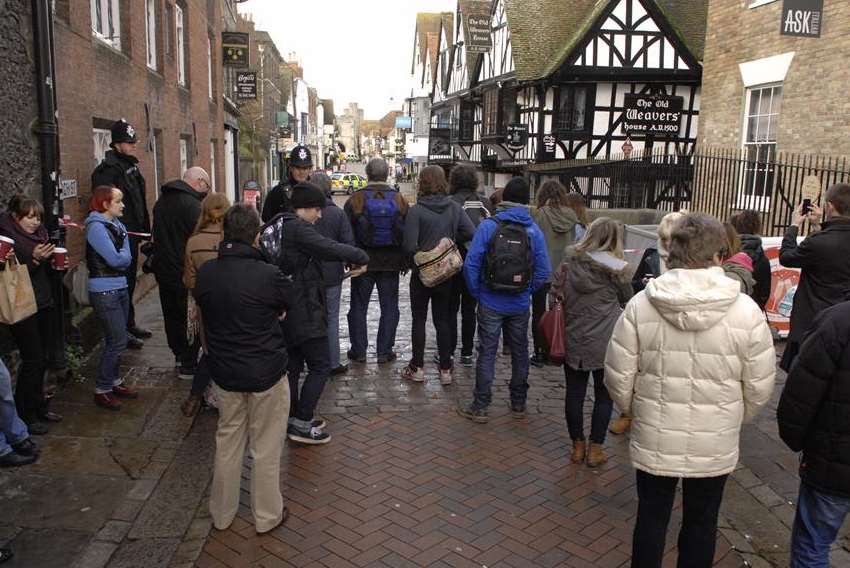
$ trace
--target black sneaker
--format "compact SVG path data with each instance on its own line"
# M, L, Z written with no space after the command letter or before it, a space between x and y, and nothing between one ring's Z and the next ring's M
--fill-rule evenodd
M471 355L464 355L462 354L460 358L460 363L462 366L469 367L473 366L474 362L473 356Z
M47 423L34 421L26 424L29 434L34 435L44 435L48 434L49 430Z
M519 420L527 418L527 409L525 403L511 403L510 408L511 413L513 418Z
M178 378L182 380L193 380L196 372L196 367L183 365L178 366Z
M335 376L339 375L344 374L348 371L349 368L348 365L339 365L331 370L331 375Z
M366 359L365 355L359 356L355 356L351 350L348 350L347 355L349 362L361 363L365 363Z
M152 337L152 333L151 330L134 325L128 328L127 331L134 336L141 339L146 339Z
M0 457L0 467L17 467L32 464L38 459L38 454L30 455L23 455L19 454L14 451L12 451Z
M543 368L546 363L545 357L539 354L534 354L529 360L531 365L537 368Z
M378 354L377 361L379 364L383 364L393 362L397 360L397 355L393 350L385 354L379 355Z
M11 444L13 451L18 454L24 456L38 456L40 452L39 448L30 438L26 438L26 439L16 444Z
M293 425L289 425L287 431L289 440L299 443L311 445L317 445L329 443L331 439L330 434L316 427L312 427L308 430L303 430Z
M142 349L144 345L144 341L131 334L127 334L127 346L126 344L127 349L136 349L134 350Z
M321 417L314 417L314 418L311 422L311 427L314 428L323 429L326 427L327 423L325 419Z
M457 408L457 414L474 422L483 424L489 422L489 416L487 410L476 408L473 403L461 403Z

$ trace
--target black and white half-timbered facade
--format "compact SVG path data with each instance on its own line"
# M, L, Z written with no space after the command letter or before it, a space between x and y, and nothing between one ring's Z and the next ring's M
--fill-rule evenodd
M454 30L443 30L440 37L439 69L433 95L432 126L448 141L439 147L441 154L428 154L432 164L472 163L485 172L485 184L501 187L510 175L529 174L536 181L557 175L581 191L585 185L574 179L573 168L604 162L629 150L634 157L650 151L685 156L694 151L698 127L702 53L705 36L707 0L488 0L490 42L481 41L480 1L458 1Z

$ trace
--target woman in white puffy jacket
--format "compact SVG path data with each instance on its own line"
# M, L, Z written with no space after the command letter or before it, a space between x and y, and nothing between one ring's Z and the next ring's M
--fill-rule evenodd
M646 289L631 300L617 323L606 354L604 382L618 407L633 417L630 451L633 466L637 469L638 513L634 532L632 567L648 568L661 567L666 532L679 478L683 479L683 521L679 537L679 567L698 568L711 567L715 548L718 513L727 476L735 469L738 459L741 423L752 419L770 398L774 384L776 360L771 334L758 305L740 291L739 283L725 276L720 264L728 243L723 225L713 217L691 213L681 219L673 230L668 261L669 271L648 283Z

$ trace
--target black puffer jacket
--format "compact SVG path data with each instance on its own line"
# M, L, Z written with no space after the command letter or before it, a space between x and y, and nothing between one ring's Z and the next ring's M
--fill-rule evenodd
M360 265L368 264L369 256L361 249L336 242L321 235L316 228L293 213L284 213L276 217L261 230L260 241L261 250L268 261L279 266L284 275L289 276L293 279L291 305L282 324L288 346L295 346L307 340L327 336L327 320L325 308L325 287L321 265L322 261L335 261Z
M92 189L102 185L108 185L116 187L122 191L125 208L121 219L128 231L148 233L151 229L150 217L147 206L145 181L138 166L138 158L109 150L106 154L104 159L93 172L91 177Z
M816 319L809 334L805 338L798 356L792 367L779 403L777 414L780 437L795 452L803 451L799 474L804 482L824 492L850 497L850 300L824 310Z
M182 286L186 244L193 232L201 213L201 201L205 195L197 192L183 180L175 180L162 186L161 194L154 207L154 224L153 228L154 252L153 270L159 285Z
M771 293L771 283L772 275L770 266L770 262L765 255L762 244L761 237L756 235L740 234L741 242L741 250L749 256L753 263L753 277L755 281L755 285L752 297L763 311Z
M847 252L850 248L850 217L838 217L823 224L823 230L808 237L798 245L797 242L798 230L796 226L789 227L783 239L780 252L780 264L785 267L801 269L800 281L795 294L791 317L791 330L788 338L789 342L800 342L816 316L823 310L844 301L846 290L850 289L850 256Z
M277 215L286 212L291 212L291 204L290 200L291 188L298 183L288 178L287 180L282 181L271 190L267 196L263 204L261 217L264 223L268 222Z
M218 258L204 263L198 271L196 283L193 293L202 313L208 350L208 363L214 381L224 390L242 392L262 392L274 386L286 372L288 360L279 315L291 307L291 284L277 268L266 263L259 251L249 245L233 242L225 242L221 244Z

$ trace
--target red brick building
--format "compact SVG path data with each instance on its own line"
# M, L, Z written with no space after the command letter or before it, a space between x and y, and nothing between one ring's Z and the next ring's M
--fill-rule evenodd
M222 0L57 0L55 23L57 96L59 113L62 178L78 181L78 197L64 200L65 212L78 222L86 215L91 172L108 148L110 124L123 117L136 127L140 139L139 150L140 167L146 179L148 207L153 207L160 185L169 180L180 177L186 168L196 165L209 171L216 190L225 191L224 141L225 107L221 61ZM69 231L69 240L72 256L79 258L81 233Z

